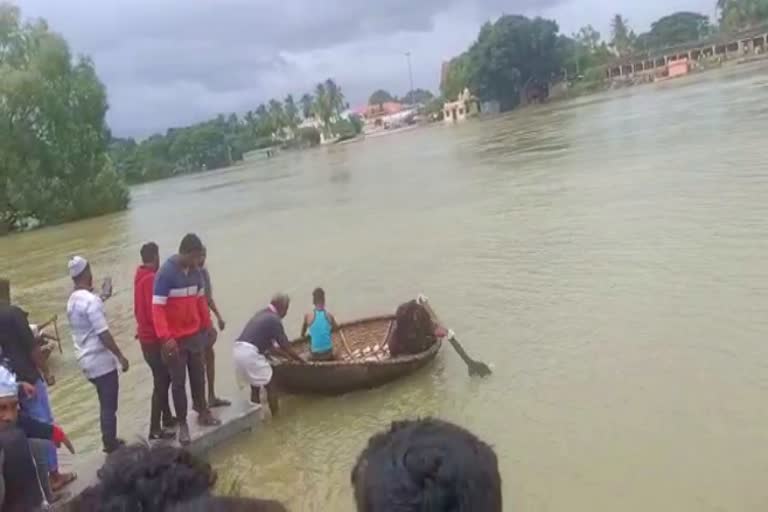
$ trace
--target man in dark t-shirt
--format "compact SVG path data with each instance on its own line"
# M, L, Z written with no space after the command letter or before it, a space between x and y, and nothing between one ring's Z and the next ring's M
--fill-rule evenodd
M286 334L281 320L286 316L290 303L289 297L284 294L276 294L267 308L258 312L251 318L234 344L233 351L235 366L239 381L246 381L251 386L251 401L255 403L261 403L260 394L261 387L266 390L271 412L274 416L278 410L277 396L272 381L272 369L266 357L271 354L277 354L284 355L302 364L305 362L292 348Z
M29 326L27 315L22 309L9 303L10 297L9 286L3 288L8 291L0 296L0 349L3 358L16 376L21 390L20 407L25 414L38 421L51 424L54 420L48 394L48 389L39 369L45 365L41 350ZM77 478L73 473L60 473L56 448L53 444L49 443L48 452L48 465L50 473L50 484L55 493Z

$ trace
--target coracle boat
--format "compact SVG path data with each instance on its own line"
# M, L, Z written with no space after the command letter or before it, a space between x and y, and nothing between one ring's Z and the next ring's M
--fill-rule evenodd
M439 339L427 350L418 354L390 357L387 340L394 325L395 315L390 315L363 319L342 324L339 331L333 333L334 361L318 362L311 361L305 364L300 364L282 359L273 361L273 378L279 389L294 394L339 395L354 391L373 388L413 373L432 361L440 349L442 343ZM310 347L308 338L293 340L293 346L306 360L310 356Z

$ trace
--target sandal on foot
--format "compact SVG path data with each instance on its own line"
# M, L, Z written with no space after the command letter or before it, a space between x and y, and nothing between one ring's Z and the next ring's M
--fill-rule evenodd
M78 475L75 473L59 473L56 477L50 478L50 483L51 491L55 493L59 491L76 480Z
M208 414L199 416L198 419L198 425L205 427L213 427L221 425L221 421L213 416L209 412Z
M226 407L231 406L231 402L225 399L220 398L216 397L212 397L214 398L209 399L209 405L211 408Z
M172 431L163 430L163 431L152 433L149 434L148 438L150 441L167 440L172 440L176 438L176 433Z

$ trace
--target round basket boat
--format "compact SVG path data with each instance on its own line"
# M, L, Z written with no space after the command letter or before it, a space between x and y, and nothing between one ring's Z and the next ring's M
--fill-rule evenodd
M391 357L386 342L394 323L394 315L389 315L364 319L342 324L341 329L333 334L334 360L326 362L310 362L302 364L280 359L272 362L274 371L273 379L281 390L295 394L310 394L337 395L359 390L370 389L395 380L415 372L433 360L441 347L440 339L424 352L417 354ZM293 341L293 346L305 359L309 359L310 349L308 337Z

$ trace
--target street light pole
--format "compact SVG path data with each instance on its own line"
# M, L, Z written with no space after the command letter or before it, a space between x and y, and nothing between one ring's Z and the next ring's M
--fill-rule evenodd
M414 93L414 88L412 68L411 61L411 52L409 51L404 54L407 58L410 84L411 102L409 103L413 104L414 102Z

